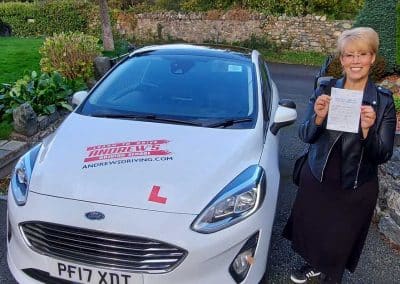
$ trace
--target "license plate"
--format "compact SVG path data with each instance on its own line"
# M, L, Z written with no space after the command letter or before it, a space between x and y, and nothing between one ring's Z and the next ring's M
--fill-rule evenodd
M102 269L88 266L50 259L49 260L49 271L51 276L67 280L78 283L91 284L139 284L143 283L142 276L141 274L137 274L129 273L113 270Z

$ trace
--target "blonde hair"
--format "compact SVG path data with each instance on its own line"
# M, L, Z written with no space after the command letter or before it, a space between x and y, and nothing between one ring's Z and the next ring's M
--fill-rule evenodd
M379 37L376 31L369 27L360 27L346 30L339 36L337 46L338 51L339 55L342 53L345 47L348 43L357 42L362 42L366 44L372 53L376 54L378 50L379 46Z

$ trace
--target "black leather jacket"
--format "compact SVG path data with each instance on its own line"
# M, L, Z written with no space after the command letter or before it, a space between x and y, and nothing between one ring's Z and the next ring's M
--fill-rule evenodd
M366 139L363 139L361 130L357 133L340 132L326 129L326 121L319 127L315 123L314 103L317 97L323 93L330 94L330 87L344 88L345 77L341 79L323 82L310 99L307 113L305 121L299 126L299 138L310 145L308 159L308 161L311 171L315 177L321 182L323 181L325 167L332 149L336 142L340 140L341 146L341 156L342 166L340 170L341 174L342 188L349 189L355 189L359 186L377 176L377 165L385 162L390 159L393 149L396 121L395 109L392 94L389 90L376 86L373 82L369 80L364 91L363 100L363 104L367 104L372 106L376 113L376 120L374 125L370 128Z

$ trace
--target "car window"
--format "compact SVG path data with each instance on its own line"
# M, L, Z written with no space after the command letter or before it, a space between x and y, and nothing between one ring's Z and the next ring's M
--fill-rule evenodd
M271 95L272 97L270 82L267 70L265 65L265 61L260 57L259 63L259 67L261 76L261 83L263 102L263 106L264 120L269 120L270 115L271 101Z
M202 56L154 54L148 54L129 59L116 68L92 93L81 109L81 113L89 115L95 111L105 109L141 113L145 113L202 119L227 118L239 118L255 116L257 106L255 98L254 71L252 62L214 57Z

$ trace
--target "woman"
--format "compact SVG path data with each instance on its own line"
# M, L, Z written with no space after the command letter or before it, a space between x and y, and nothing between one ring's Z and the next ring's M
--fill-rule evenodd
M340 283L345 269L354 272L363 247L374 210L378 194L377 165L388 161L392 155L395 129L395 111L393 99L390 91L376 86L369 78L369 71L375 61L379 43L378 35L373 29L361 27L348 30L342 33L338 40L338 49L344 74L343 78L322 83L311 98L306 118L299 128L300 139L310 144L308 158L301 171L299 189L287 224L282 235L292 241L292 248L305 259L305 265L292 273L291 280L296 283L304 283L309 279L320 276L322 271L324 283ZM363 91L363 100L358 133L335 131L326 129L326 123L329 111L330 98L329 93L331 87Z

